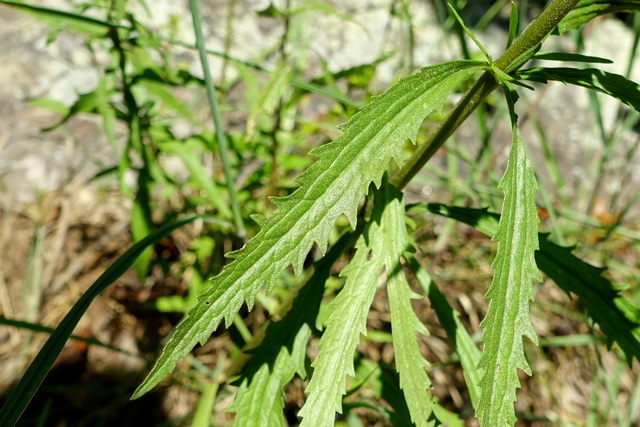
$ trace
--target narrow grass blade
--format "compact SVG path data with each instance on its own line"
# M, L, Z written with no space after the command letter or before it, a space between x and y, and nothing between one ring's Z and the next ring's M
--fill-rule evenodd
M228 155L228 149L218 105L217 97L215 93L213 79L209 68L208 59L206 54L197 0L189 0L192 16L197 48L199 53L205 79L207 93L214 123L216 139L218 146L220 159L222 164L234 222L238 235L245 240L246 236L246 231L244 225L244 221L241 214L231 173L231 167Z
M211 421L212 417L214 403L217 392L218 392L219 384L215 382L211 382L206 385L202 393L194 414L194 416L191 425L193 427L211 427L212 425Z
M48 24L57 26L64 25L75 31L82 33L99 36L104 34L111 29L118 28L119 26L97 19L82 15L44 7L6 0L0 0L0 4L4 4L20 11L26 14L34 16L37 19Z
M50 335L54 333L55 329L47 327L37 323L30 322L7 318L3 316L0 316L0 325L4 325L36 332L46 333ZM69 339L84 342L88 344L101 347L124 354L136 357L140 357L140 356L128 351L104 343L93 337L84 337L70 334Z
M161 240L174 230L204 216L198 215L192 215L166 224L134 245L113 263L91 286L81 297L61 322L47 341L10 395L5 404L0 411L0 426L14 426L42 382L81 318L95 297L113 283L132 266L139 255L150 245Z

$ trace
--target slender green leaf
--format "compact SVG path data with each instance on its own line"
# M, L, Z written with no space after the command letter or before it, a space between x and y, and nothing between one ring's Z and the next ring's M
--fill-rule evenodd
M211 382L205 386L195 411L191 426L192 427L209 427L213 425L211 422L214 403L217 392L218 392L219 384L215 382Z
M224 175L232 213L237 235L244 240L246 237L246 232L244 223L244 219L241 214L234 185L235 180L232 174L228 152L226 135L225 135L217 97L214 86L213 78L210 69L205 47L205 43L202 29L198 4L196 0L189 0L197 48L199 53L200 61L205 79L207 96L214 124L216 140L218 148L218 152Z
M465 422L461 419L459 415L446 409L441 405L436 402L433 406L433 411L436 417L441 424L447 427L465 427Z
M610 59L599 57L585 55L572 53L558 52L538 52L530 59L539 60L559 61L568 62L600 63L609 64L614 63Z
M477 409L480 393L481 372L477 367L480 359L481 353L464 326L459 320L460 314L457 310L453 309L426 271L410 253L405 253L403 256L416 278L423 291L427 295L439 321L460 360L465 380L473 407Z
M181 117L187 119L192 124L199 127L203 126L193 114L191 108L179 100L167 89L167 85L153 80L142 78L138 80L138 84L145 87L149 92L162 101L164 105L173 110Z
M110 97L116 94L116 88L111 88L106 90L98 90L79 95L78 98L74 104L66 110L66 114L59 121L52 125L42 129L45 132L55 129L68 121L72 117L80 113L99 113L102 106L107 103Z
M640 10L640 1L636 0L581 0L560 22L557 27L560 34L579 27L584 24L597 17L605 14L627 12L634 12Z
M344 214L355 227L358 203L373 181L379 186L381 178L391 159L401 163L401 149L407 139L415 140L419 126L429 113L441 109L447 97L456 85L478 70L485 68L485 63L468 61L456 61L425 68L416 74L403 78L342 126L343 134L333 142L311 151L318 160L296 180L302 186L288 197L271 199L278 209L269 220L261 216L253 217L263 229L241 249L228 255L235 260L212 280L212 285L200 298L199 302L181 322L149 375L133 396L138 397L148 391L174 368L179 358L186 356L198 342L204 343L223 319L229 323L245 301L251 309L256 293L265 285L269 293L280 274L287 266L293 265L295 274L300 275L306 255L315 242L325 252L330 230L339 216Z
M74 329L94 298L114 282L131 267L140 254L150 245L161 240L174 230L204 216L198 215L192 215L166 224L134 245L115 261L91 286L81 297L63 319L47 341L10 395L5 404L0 411L0 426L14 426L49 371Z
M404 202L402 193L390 185L385 186L388 201L385 219L389 222L382 224L390 230L386 253L385 266L387 277L387 284L396 367L400 377L400 386L403 391L412 420L417 427L435 426L435 421L432 417L432 410L433 402L427 390L432 386L425 369L429 364L422 355L416 337L416 331L428 336L428 330L420 321L416 315L411 304L411 299L420 299L419 295L411 291L406 279L400 263L401 256L409 240L405 227Z
M451 3L447 3L450 10L461 27L465 32L472 40L481 51L491 65L493 62L492 58L484 47L469 28L464 24L464 22L456 10L456 9Z
M563 68L548 68L537 68L521 71L516 74L516 78L544 83L548 83L549 80L580 86L606 94L615 98L640 112L640 86L636 83L620 75L606 72L598 69L590 68L585 69Z
M202 140L198 138L189 138L188 140L182 141L171 141L158 143L158 147L161 151L178 156L184 163L192 178L196 181L198 186L203 190L207 200L218 210L219 214L222 218L231 218L232 214L226 201L226 196L224 191L217 186L210 173L207 172L203 164L202 157L197 154L199 149L203 148Z
M541 271L553 279L557 285L569 295L573 293L580 298L588 314L600 327L610 343L617 342L625 353L629 362L635 357L640 361L640 310L628 300L621 295L613 284L601 275L603 270L581 260L571 253L573 248L561 247L549 241L547 234L539 234L540 250L536 252L536 262ZM449 207L439 204L423 204L411 206L410 211L427 211L461 221L490 236L495 234L500 216L483 209L475 209L456 207Z
M519 27L519 19L520 21L518 9L515 3L512 0L511 4L511 8L509 26L508 38L506 46L510 47L513 41L516 37L518 33Z
M531 376L531 370L524 356L523 336L529 337L536 344L537 338L530 319L528 302L534 298L532 280L542 280L535 262L534 253L538 246L538 236L537 227L539 222L535 200L536 182L531 164L527 158L523 143L514 124L514 137L506 171L498 187L504 191L503 213L494 240L498 241L498 250L492 266L495 272L493 281L485 297L490 300L487 314L481 324L484 330L482 340L485 346L478 367L484 369L484 375L480 383L481 393L477 414L481 426L496 426L513 425L515 421L514 402L516 398L516 389L520 386L517 372L519 368Z
M342 413L342 396L345 392L346 375L354 376L353 355L361 334L366 335L366 321L368 312L377 288L379 277L388 260L401 253L403 246L388 244L395 241L398 235L406 235L403 213L398 215L399 201L396 197L398 192L389 191L387 185L376 192L374 211L361 236L356 243L356 252L349 265L342 270L341 275L347 278L345 285L330 306L332 311L325 330L318 344L319 354L312 365L315 369L306 391L309 395L298 415L303 418L301 427L316 427L333 426L336 412ZM398 262L397 256L394 267Z
M261 344L250 351L254 358L248 363L239 381L239 387L233 404L229 409L236 412L234 425L241 427L284 426L282 413L283 403L283 387L296 374L302 378L306 377L305 361L306 355L306 346L317 317L323 297L324 285L330 274L330 269L351 239L352 233L346 233L331 249L325 257L315 263L313 275L300 291L290 309L281 321L272 323L267 328Z
M77 32L93 35L103 35L109 30L113 28L119 28L119 26L104 21L74 13L38 6L17 2L5 0L0 0L0 4L5 4L37 19L47 24L58 27L61 26L67 27Z
M32 105L47 109L52 112L57 114L64 115L69 114L69 107L65 106L62 102L56 100L45 98L33 98L26 101Z
M19 320L7 318L3 316L0 316L0 325L5 325L37 332L46 333L50 335L54 333L55 329L44 326L40 324ZM76 335L70 335L68 339L84 342L88 344L106 348L113 351L135 357L142 357L139 355L102 342L94 337L84 337Z

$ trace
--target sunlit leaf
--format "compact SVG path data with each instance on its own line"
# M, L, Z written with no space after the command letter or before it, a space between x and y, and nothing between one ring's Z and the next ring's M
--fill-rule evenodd
M103 35L109 30L113 28L118 28L119 26L101 20L75 13L17 2L4 0L0 0L0 3L10 6L47 24L57 27L65 27L77 32L93 35Z
M199 302L180 323L148 377L133 396L138 397L148 391L174 368L180 357L185 357L198 342L203 344L223 319L228 323L245 302L251 309L256 294L264 285L269 293L282 271L291 264L296 274L300 274L308 252L315 242L324 252L331 228L339 216L345 215L354 227L358 203L373 181L378 185L391 159L401 164L402 148L407 139L415 140L419 126L429 113L441 109L447 97L454 87L473 73L485 68L485 63L468 61L456 61L425 68L415 74L402 79L360 111L347 123L340 128L345 132L333 142L311 151L318 160L296 180L302 186L288 197L271 199L278 209L269 219L259 216L253 216L263 229L240 250L228 255L235 260L212 280L212 285L200 298Z
M78 300L56 328L11 393L0 411L0 426L13 426L19 418L44 379L80 320L94 299L128 270L147 247L161 240L175 230L199 218L207 220L207 216L196 215L186 217L167 223L131 247L110 266L103 273Z
M356 243L356 252L349 265L342 270L341 275L347 278L345 285L331 305L331 311L326 328L318 344L319 354L312 364L314 372L306 391L309 395L298 415L304 418L300 427L321 427L333 425L336 412L342 413L342 396L345 392L346 375L354 376L353 355L361 334L366 334L366 320L377 286L380 274L389 261L396 269L404 246L398 236L406 235L404 219L404 210L397 190L390 188L388 184L376 192L374 211L361 236ZM414 323L409 331L415 343Z
M640 310L616 290L615 286L601 274L603 270L586 263L572 254L572 248L562 247L548 240L548 234L539 234L539 249L536 253L536 262L541 271L553 279L558 286L568 294L574 294L578 296L590 317L598 324L610 343L617 342L625 353L630 362L634 357L640 360ZM420 212L430 212L452 218L470 225L488 236L495 234L500 216L485 209L476 209L457 207L450 207L440 204L421 204L410 207L411 211Z
M298 294L291 308L281 321L269 324L261 344L249 351L253 356L238 381L239 387L233 404L229 409L235 412L234 426L283 426L283 387L296 374L302 378L306 377L305 363L307 343L319 312L324 290L324 284L329 276L331 267L350 241L352 233L347 233L334 245L326 256L314 264L314 273Z
M420 321L416 315L411 304L411 299L417 299L422 298L411 290L405 277L400 260L402 254L409 240L406 232L404 214L404 201L401 192L387 184L386 189L389 201L385 210L387 222L382 225L392 231L387 233L390 237L387 246L385 266L392 329L393 345L397 370L400 378L400 386L403 391L413 423L419 427L435 426L435 421L432 417L432 410L433 402L427 390L432 386L425 369L429 364L422 355L416 337L416 331L428 336L428 330Z
M542 280L533 256L538 247L538 219L535 198L537 186L532 167L526 155L523 143L514 125L514 135L507 168L498 188L504 191L503 211L494 240L498 241L498 250L492 266L494 270L494 278L485 298L490 300L488 311L482 322L484 347L479 366L485 372L480 383L481 391L480 400L476 414L481 426L496 426L513 425L515 421L514 402L516 398L516 389L520 387L517 370L521 369L531 376L531 370L524 356L523 335L537 343L537 337L530 320L529 302L534 298L532 280Z
M459 319L460 313L452 307L426 271L410 253L405 253L403 256L407 262L408 267L412 270L419 284L427 296L432 307L453 348L459 357L463 373L473 407L477 408L480 392L481 371L477 369L481 354L475 343Z

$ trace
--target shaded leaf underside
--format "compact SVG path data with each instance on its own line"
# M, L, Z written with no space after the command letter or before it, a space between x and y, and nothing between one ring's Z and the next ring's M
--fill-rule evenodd
M253 217L263 229L241 249L228 255L233 261L217 276L212 279L212 285L199 299L198 303L179 324L149 375L132 397L137 398L148 391L173 369L181 357L185 357L197 343L204 343L223 319L228 324L244 302L252 309L256 293L265 285L269 293L284 268L293 265L295 273L300 275L305 257L315 242L324 252L331 228L339 216L345 215L355 227L357 207L361 197L366 194L372 181L379 187L381 177L392 158L401 164L401 149L407 139L415 140L420 125L427 115L442 108L446 99L455 86L475 72L487 68L484 63L472 61L455 61L424 68L419 72L400 80L340 128L345 132L333 142L310 152L318 160L296 179L301 187L288 197L271 199L278 209L269 219L259 216Z

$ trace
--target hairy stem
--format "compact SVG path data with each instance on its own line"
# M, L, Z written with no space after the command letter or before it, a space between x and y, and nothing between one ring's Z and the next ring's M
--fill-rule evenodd
M402 168L396 171L389 182L400 189L404 188L426 163L453 133L499 84L491 71L486 71L466 93L439 126L418 149ZM506 73L511 73L523 65L537 50L540 44L572 8L577 4L579 0L554 0L523 32L494 64L494 67Z

